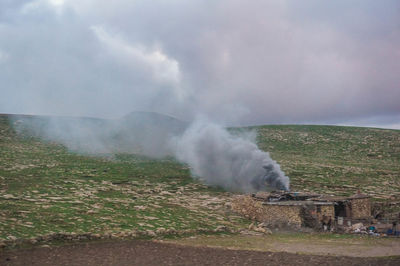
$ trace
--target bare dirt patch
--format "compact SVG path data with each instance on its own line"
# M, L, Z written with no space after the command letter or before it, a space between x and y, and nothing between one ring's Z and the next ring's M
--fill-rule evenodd
M281 233L283 234L263 235L237 235L207 236L193 236L188 238L172 240L168 240L167 242L185 245L214 247L233 249L242 249L260 251L297 253L303 254L343 256L358 257L373 257L396 256L400 256L400 239L363 237L340 235L316 234L297 234Z
M45 247L23 250L17 250L0 253L0 265L7 265L121 265L285 265L289 264L304 265L399 265L400 258L371 258L323 256L297 254L281 252L267 252L244 250L233 250L218 248L185 246L181 245L152 242L153 241L121 241L117 242L102 242L70 245L59 247Z

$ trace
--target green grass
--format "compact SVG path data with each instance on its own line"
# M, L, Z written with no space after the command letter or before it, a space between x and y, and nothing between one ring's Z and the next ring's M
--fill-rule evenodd
M277 160L285 172L291 179L291 190L308 190L316 192L347 196L359 191L373 195L377 199L384 199L400 196L400 131L369 128L326 126L275 125L273 126L263 126L251 128L258 131L258 142L261 149L269 151L273 159Z
M225 203L229 201L229 194L217 189L210 188L192 179L188 168L172 159L154 160L144 157L127 154L119 154L115 156L104 155L103 157L85 156L69 152L61 145L43 142L34 138L18 136L9 126L7 118L0 115L0 239L6 239L10 236L21 238L29 238L54 232L95 233L117 232L133 230L155 230L159 228L182 230L201 228L210 231L223 224L233 229L241 227L249 222L225 209ZM218 197L217 206L211 212L208 206L214 207L214 197Z
M135 230L156 230L160 228L179 230L201 229L212 230L222 225L234 230L248 226L249 222L230 211L225 205L230 202L232 195L218 188L210 188L191 178L189 168L170 158L155 160L131 154L124 154L97 156L86 156L70 152L64 146L54 143L41 141L33 137L17 135L10 126L7 116L0 116L0 240L12 237L29 238L54 232L95 233L108 233ZM376 199L400 196L400 131L362 128L319 126L262 126L253 128L258 131L258 141L260 148L269 152L291 179L291 190L322 192L337 195L347 195L355 193L359 189L364 192L373 194Z

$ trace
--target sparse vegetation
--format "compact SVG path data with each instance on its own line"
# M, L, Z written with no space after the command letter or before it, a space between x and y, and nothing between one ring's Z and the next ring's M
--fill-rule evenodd
M255 127L258 132L258 142L261 149L269 151L272 157L280 163L281 167L291 179L291 189L346 196L353 194L358 190L371 195L376 199L400 198L400 130L333 126L276 125Z
M229 208L231 194L216 188L211 188L192 179L188 168L172 159L155 160L131 154L106 155L94 157L69 152L66 148L56 143L43 142L36 138L17 135L9 124L7 116L2 115L0 119L0 239L27 238L59 232L74 233L109 233L128 232L132 230L143 231L172 230L195 230L200 229L204 232L211 232L217 228L226 227L228 231L246 227L250 222L231 212ZM260 148L269 152L291 179L291 190L305 190L338 195L349 195L359 190L373 195L377 199L400 196L400 131L362 128L321 126L262 126L257 128L259 135L258 140Z
M122 154L114 156L90 157L68 152L64 147L54 143L46 143L34 138L17 136L10 126L5 115L0 118L0 239L27 238L59 232L74 233L116 233L133 230L144 231L155 231L160 228L180 231L184 230L199 229L205 232L214 230L221 225L234 229L241 227L249 222L230 212L225 205L229 202L230 194L214 188L210 188L192 179L188 168L172 159L154 160L134 155Z

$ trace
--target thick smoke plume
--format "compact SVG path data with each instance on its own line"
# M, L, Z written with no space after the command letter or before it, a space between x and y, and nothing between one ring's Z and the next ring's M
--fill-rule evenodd
M62 144L72 151L86 154L99 155L111 155L119 153L141 154L154 158L161 158L167 156L173 156L178 160L189 165L193 177L201 180L209 185L221 187L229 191L244 192L279 189L289 190L289 179L281 170L279 165L271 159L268 153L260 150L255 143L254 134L231 134L221 126L200 120L190 124L171 117L155 113L139 112L134 112L120 119L111 120L90 118L33 117L20 116L15 117L13 124L17 132L24 133Z
M241 137L233 135L219 125L201 122L194 122L177 141L176 157L181 161L186 163L191 167L192 175L202 180L210 185L222 187L229 191L250 192L269 189L274 189L289 190L289 178L281 171L280 167L275 161L271 159L268 153L261 151L253 141L248 137Z

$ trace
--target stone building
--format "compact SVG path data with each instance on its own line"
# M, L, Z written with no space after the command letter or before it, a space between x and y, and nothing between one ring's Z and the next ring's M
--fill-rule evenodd
M370 196L358 194L351 197L324 197L320 195L300 193L278 192L269 193L267 192L262 192L251 195L242 195L235 198L232 203L232 209L250 219L262 222L273 227L280 227L285 226L297 228L304 227L320 228L324 225L330 226L335 224L339 216L341 221L345 220L348 223L354 220L369 219L371 216L371 211Z
M349 215L347 215L353 219L369 219L371 216L371 197L367 195L361 194L357 194L347 198L349 203Z
M322 196L313 200L328 202L333 202L335 205L335 217L341 220L348 221L349 223L353 222L370 220L372 218L371 213L372 213L371 208L371 197L367 195L359 193L349 197L332 197Z

